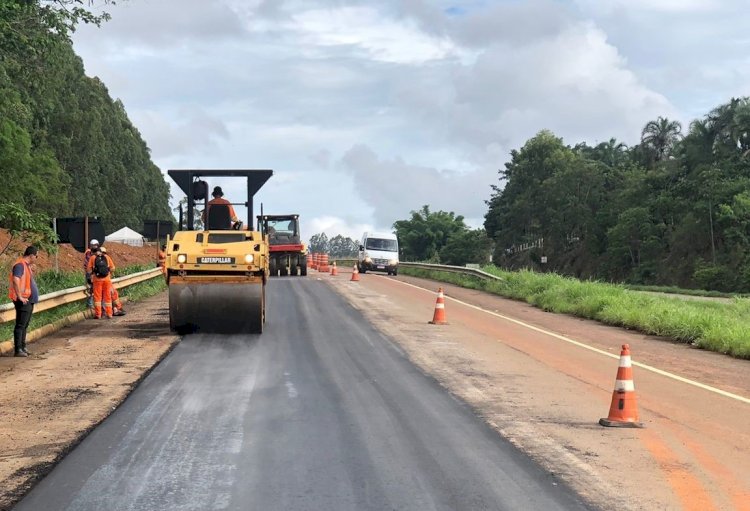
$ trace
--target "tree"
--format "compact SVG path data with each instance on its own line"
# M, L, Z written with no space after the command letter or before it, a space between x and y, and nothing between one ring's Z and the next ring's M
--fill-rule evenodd
M6 228L9 232L10 238L7 244L0 248L0 255L4 253L10 246L14 239L21 236L27 241L37 246L47 252L53 252L57 250L55 244L57 240L55 233L51 227L51 223L48 217L40 213L32 213L19 204L11 202L0 204L0 226Z
M466 229L462 216L443 211L431 212L428 205L424 205L420 211L411 211L411 219L396 221L393 225L398 238L402 257L406 260L419 261L437 260L439 252L446 244L451 235Z
M511 151L511 159L500 172L500 183L494 186L485 217L485 229L495 244L495 264L513 268L538 265L540 255L551 255L549 269L575 276L689 287L701 286L734 291L750 291L750 239L747 192L750 188L750 98L733 98L692 123L683 139L680 124L661 117L644 126L642 143L628 149L613 139L592 147L584 143L569 147L551 133L544 130L527 141L520 149Z
M82 61L75 55L69 39L70 32L80 23L100 23L108 19L108 15L93 15L86 7L91 2L80 0L1 0L0 5L0 166L3 170L4 185L0 193L0 201L14 200L32 212L41 212L51 216L99 216L109 231L127 225L140 225L147 218L170 218L169 188L160 171L151 160L148 147L128 118L122 103L111 98L105 86L99 79L85 76Z
M334 258L351 258L357 256L358 252L359 243L352 239L339 234L330 239L328 243L329 255Z
M484 229L478 229L474 230L464 230L453 233L448 239L446 244L439 252L440 260L442 264L455 265L465 265L468 263L485 264L489 262L490 250L490 241Z
M328 237L324 232L313 235L310 239L309 246L310 252L315 253L324 253L328 255L330 248Z
M672 121L663 117L659 117L654 121L650 121L644 126L641 136L641 143L652 151L656 161L662 161L669 157L673 149L681 137L681 133L682 125L677 121Z

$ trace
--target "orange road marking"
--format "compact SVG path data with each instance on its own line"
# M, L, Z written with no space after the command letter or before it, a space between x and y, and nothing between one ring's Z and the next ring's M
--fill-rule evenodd
M710 454L706 452L703 446L695 442L679 427L670 421L665 421L662 423L674 433L674 434L695 457L699 464L712 474L715 481L731 499L734 507L737 511L750 511L750 492L744 484L737 479L730 471Z
M675 454L659 437L657 433L652 430L642 430L640 437L645 447L649 450L666 477L673 491L682 504L684 511L708 511L717 509L708 493L701 482L685 468L683 463L679 460Z

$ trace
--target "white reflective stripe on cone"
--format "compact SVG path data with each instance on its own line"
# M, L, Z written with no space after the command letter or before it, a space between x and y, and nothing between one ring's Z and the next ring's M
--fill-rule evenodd
M631 367L631 358L630 354L625 356L621 356L620 359L619 363L619 367Z
M619 391L632 392L634 391L634 382L631 380L616 380L615 385L615 391Z
M444 309L445 307L446 306L442 303L437 303L435 307L437 309Z

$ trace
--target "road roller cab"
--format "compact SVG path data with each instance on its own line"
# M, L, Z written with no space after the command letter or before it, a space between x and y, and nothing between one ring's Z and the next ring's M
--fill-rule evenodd
M170 328L181 333L200 332L223 333L261 333L265 319L265 285L267 281L269 256L267 240L261 232L242 229L242 222L232 222L229 206L246 206L248 211L246 226L252 227L252 197L272 175L271 170L170 170L169 174L186 194L187 211L180 210L180 230L167 242L166 275L169 288ZM247 181L247 202L208 205L208 184L204 179L216 177L245 177ZM204 201L203 213L199 222L195 202ZM233 187L230 192L234 195L242 188Z
M268 236L269 250L269 270L271 276L302 275L307 276L307 245L301 241L299 219L299 215L295 214L288 215L261 215L257 217L259 231Z

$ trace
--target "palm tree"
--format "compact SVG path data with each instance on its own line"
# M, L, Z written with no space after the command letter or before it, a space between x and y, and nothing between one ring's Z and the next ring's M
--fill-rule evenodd
M596 149L599 155L600 160L604 162L611 167L614 167L623 161L627 156L627 151L628 147L625 143L619 142L614 138L610 138L609 142L603 142L597 145Z
M656 161L661 161L665 159L670 155L672 150L681 137L681 124L677 121L672 121L663 117L658 117L657 120L648 122L642 130L641 143L652 150L655 156Z

